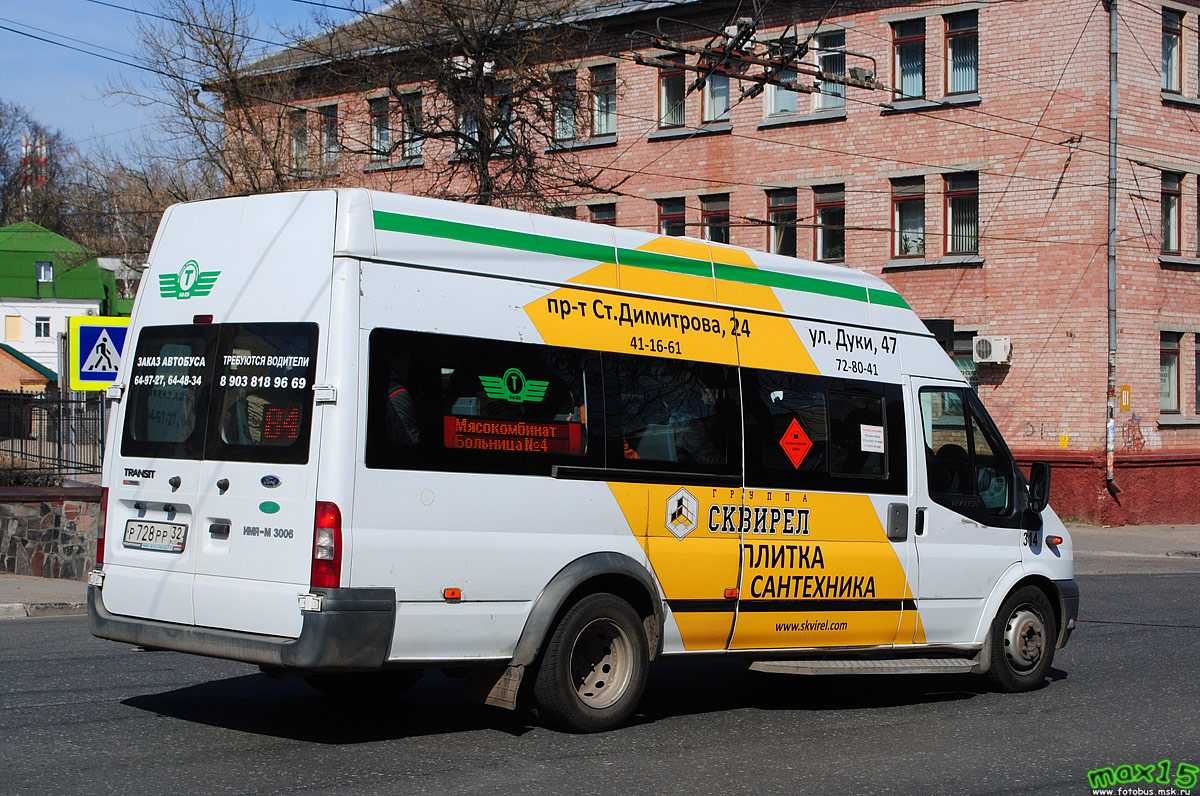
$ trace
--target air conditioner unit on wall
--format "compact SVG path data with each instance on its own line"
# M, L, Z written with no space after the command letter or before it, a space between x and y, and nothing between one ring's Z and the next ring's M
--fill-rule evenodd
M1011 362L1012 345L1010 336L975 336L972 341L973 359L975 363L1000 364L1007 364Z

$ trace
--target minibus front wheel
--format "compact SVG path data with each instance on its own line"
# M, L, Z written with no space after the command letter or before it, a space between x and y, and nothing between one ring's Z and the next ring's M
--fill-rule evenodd
M645 687L648 670L648 645L642 620L629 604L613 594L597 593L583 597L563 615L546 644L534 686L534 692L539 714L546 723L571 731L595 732L613 729L626 721L637 707Z
M1028 691L1042 684L1049 672L1052 663L1057 637L1055 617L1048 599L1042 590L1033 585L1026 585L1010 594L1004 602L993 623L990 642L991 652L989 674L993 684L1000 690L1010 692Z

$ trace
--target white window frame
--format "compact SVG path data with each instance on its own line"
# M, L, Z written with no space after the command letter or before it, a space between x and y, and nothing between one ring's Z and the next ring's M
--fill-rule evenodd
M328 167L336 166L340 153L340 128L339 111L337 103L318 107L321 127L321 156L323 166Z
M702 122L715 122L728 121L730 117L730 84L728 75L713 73L706 78L702 101Z
M794 114L798 112L798 104L799 92L791 91L772 84L767 86L767 115L788 114ZM779 73L777 77L780 82L789 83L797 83L799 74L793 70L784 70Z
M402 157L409 160L421 158L423 154L423 136L421 130L423 110L423 96L421 92L415 91L402 94L399 108L402 124L402 134L401 151Z
M841 52L831 52L821 49L815 51L816 65L824 72L845 76L846 72L846 64L844 51L846 46L846 30L836 30L821 34L816 37L817 47L830 50L840 48ZM838 83L825 83L817 81L818 92L814 94L814 109L818 111L846 107L846 85ZM841 41L840 45L835 42L839 37Z
M377 162L389 160L391 150L391 104L388 97L381 97L368 100L370 126L371 160Z
M617 87L616 64L603 64L590 69L591 86L593 94L592 106L593 110L591 136L617 135Z

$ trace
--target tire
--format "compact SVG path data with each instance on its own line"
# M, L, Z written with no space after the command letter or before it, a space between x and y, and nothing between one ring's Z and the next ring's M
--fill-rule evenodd
M400 697L412 688L424 673L422 669L404 669L361 672L329 673L304 675L304 679L311 687L325 695L336 699L360 701L373 701L386 700Z
M540 717L548 724L565 730L584 733L606 731L620 726L633 714L644 691L649 665L647 640L641 619L628 603L612 594L600 593L585 596L565 613L549 637L534 684L534 694Z
M1055 616L1046 595L1035 586L1024 586L1011 594L1004 602L992 625L991 634L991 655L989 675L994 688L1007 692L1022 692L1036 688L1044 682L1052 664L1057 638L1057 630Z

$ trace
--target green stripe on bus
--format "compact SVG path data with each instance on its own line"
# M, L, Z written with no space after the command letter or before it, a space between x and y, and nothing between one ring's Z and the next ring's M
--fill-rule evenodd
M898 292L883 290L876 288L869 288L869 299L871 303L907 309L911 309L905 300Z
M380 211L374 211L374 222L377 230L405 233L566 257L603 263L609 262L667 272L683 274L817 294L863 302L905 308L909 308L904 299L895 292L798 275L720 263L642 250L617 248L612 246L558 238L510 230L497 229L458 222Z
M714 263L717 278L726 280L824 295L864 302L868 301L868 293L864 287L850 284L834 282L817 278L738 266Z
M605 245L555 238L516 231L491 228L438 219L375 211L374 218L376 229L448 239L459 240L466 242L602 262L613 262L615 255L614 247Z

